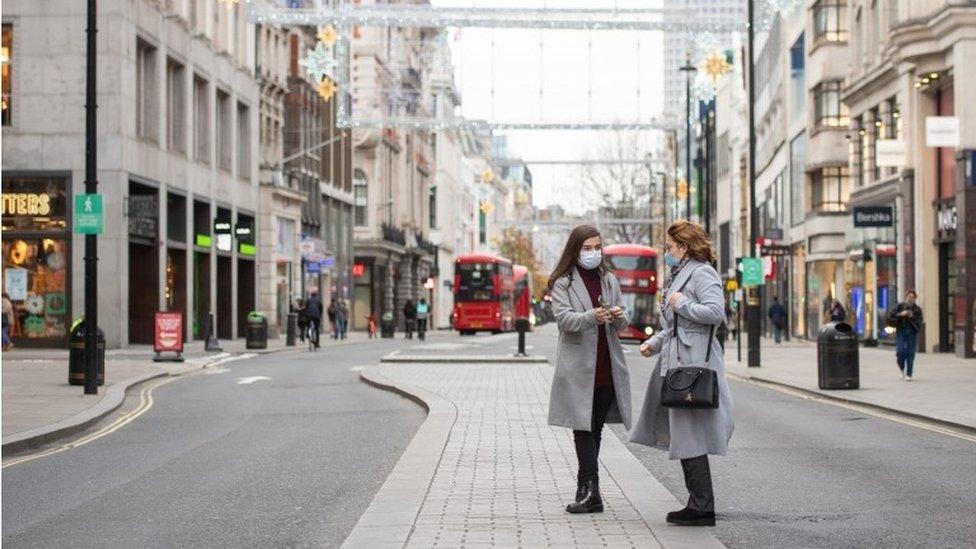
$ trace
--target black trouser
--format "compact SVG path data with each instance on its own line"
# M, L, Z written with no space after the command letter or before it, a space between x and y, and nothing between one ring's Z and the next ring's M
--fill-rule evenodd
M704 455L698 457L681 460L686 486L689 493L688 507L693 510L705 512L714 512L714 500L708 456Z
M427 327L427 319L425 318L423 319L417 319L417 330L418 336L420 340L425 340L425 335Z
M615 394L613 386L595 388L593 396L591 430L587 431L573 430L574 442L579 465L578 480L582 481L598 478L598 458L602 435L602 431L606 417L615 398Z

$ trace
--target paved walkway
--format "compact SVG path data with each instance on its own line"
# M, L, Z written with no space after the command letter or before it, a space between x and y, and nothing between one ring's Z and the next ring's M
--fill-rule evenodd
M643 548L672 547L704 548L721 546L708 529L675 527L664 524L665 513L683 507L666 491L607 428L601 453L601 486L606 508L603 514L569 515L563 509L575 494L576 462L571 431L547 426L547 409L552 367L538 363L466 363L461 355L454 364L417 362L386 363L363 372L365 380L412 396L429 406L429 416L361 520L345 542L343 547L636 547Z
M746 343L743 339L743 363L737 363L736 342L731 340L726 343L726 365L728 373L778 383L829 396L885 408L961 426L976 431L976 408L973 404L973 397L976 393L976 359L962 359L949 354L919 353L915 362L913 381L903 381L895 361L894 348L886 347L860 349L860 390L820 390L817 381L817 355L815 343L802 340L793 340L777 345L770 339L763 339L761 347L761 368L746 367Z

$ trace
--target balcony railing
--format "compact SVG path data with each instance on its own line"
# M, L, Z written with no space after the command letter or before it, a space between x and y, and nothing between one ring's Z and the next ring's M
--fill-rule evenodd
M382 223L381 227L383 240L403 246L407 245L404 231L386 223Z

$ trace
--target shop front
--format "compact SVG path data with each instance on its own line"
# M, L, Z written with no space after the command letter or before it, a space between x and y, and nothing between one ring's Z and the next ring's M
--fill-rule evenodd
M938 251L938 352L955 352L955 330L957 309L955 305L955 298L957 291L957 275L958 263L956 251L956 236L958 221L956 200L955 197L936 202L936 219L937 231L935 241ZM936 325L930 322L931 327Z
M254 216L238 212L234 230L234 236L237 250L237 337L246 337L246 319L248 314L256 309L257 275L256 259L257 255L257 248L255 244L255 220Z
M806 336L806 287L805 283L806 277L806 247L803 243L792 246L792 263L793 267L791 289L788 308L792 323L792 336L802 338Z
M869 345L880 342L894 344L895 334L886 328L886 321L889 311L898 303L899 297L897 284L898 262L896 242L896 228L895 203L854 207L846 239L847 259L844 264L845 294L849 319L860 339Z
M830 319L829 311L834 300L838 299L844 302L844 260L825 259L809 261L805 265L806 275L806 317L805 322L806 338L810 340L816 340L820 330Z
M2 212L3 291L9 295L14 307L14 320L9 329L15 346L64 347L67 341L71 309L71 241L69 217L70 176L63 174L25 174L3 173Z

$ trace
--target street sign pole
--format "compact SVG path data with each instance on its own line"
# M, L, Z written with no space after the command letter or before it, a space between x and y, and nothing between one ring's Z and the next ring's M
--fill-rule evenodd
M96 0L88 0L87 5L86 129L86 171L85 190L87 194L95 194L97 190L97 152L96 113L97 109L96 86L96 38L97 32L96 9ZM97 329L97 234L85 234L85 327L85 377L84 394L97 394Z
M747 28L748 40L747 68L748 88L749 154L749 181L750 235L749 244L751 248L749 256L753 258L757 257L756 250L756 245L758 234L758 210L756 202L756 139L755 116L755 69L754 65L755 35L754 29L755 17L755 0L748 0L748 24ZM750 289L746 296L746 314L748 334L748 367L760 367L760 341L761 311L757 289Z

